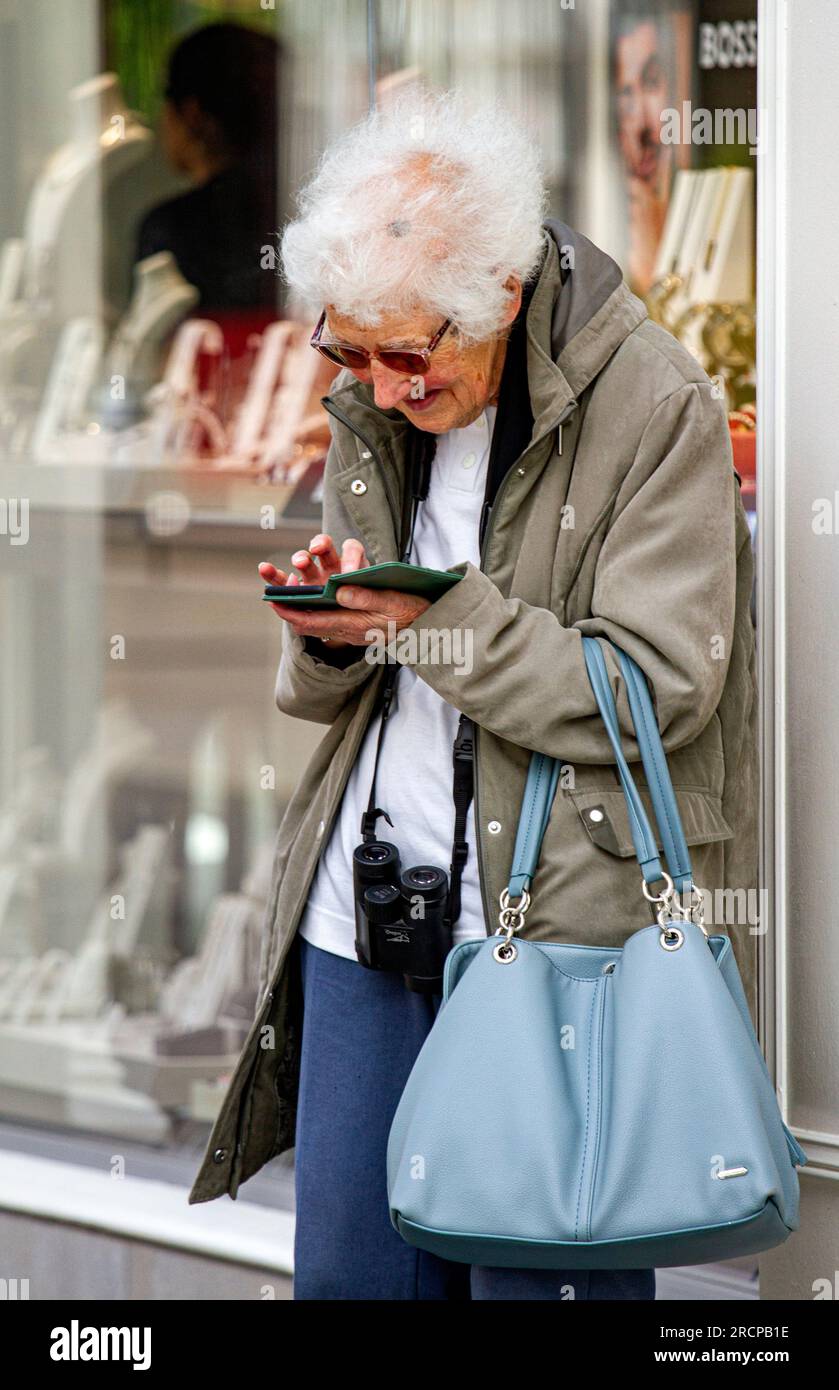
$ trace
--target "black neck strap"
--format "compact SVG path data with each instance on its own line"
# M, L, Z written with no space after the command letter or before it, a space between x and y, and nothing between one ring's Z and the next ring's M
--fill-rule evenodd
M455 821L450 874L450 888L444 920L449 927L453 926L460 914L462 872L468 857L468 842L466 838L467 817L473 791L474 732L472 721L461 714L453 749L453 796L455 811ZM419 503L427 498L430 483L431 467L436 447L436 438L413 428L410 443L410 490L406 493L410 501L410 511L403 507L402 532L403 550L400 558L408 563L412 548ZM376 781L386 724L391 711L396 681L400 668L398 662L388 663L382 685L380 706L381 719L377 741L368 806L361 817L361 834L366 843L376 839L376 823L380 815L392 826L392 822L386 811L376 805Z
M467 816L473 793L474 730L472 721L466 716L461 714L453 749L453 797L455 809L455 823L450 874L450 892L444 920L451 927L459 919L461 903L461 878L468 856L468 842L466 838Z
M492 505L504 476L527 448L532 436L534 420L528 382L526 342L526 318L536 285L536 279L532 279L523 286L521 306L509 332L499 391L496 415L487 469L487 475L479 528L479 542L482 547Z
M410 432L408 444L409 477L410 485L406 492L402 513L400 543L401 548L400 561L409 563L419 505L428 495L433 457L436 451L436 438L409 426ZM376 840L376 820L382 815L392 827L392 822L386 811L376 806L376 781L386 723L391 711L395 686L400 667L397 662L389 662L386 667L378 707L381 717L368 805L362 816L361 833L365 841Z

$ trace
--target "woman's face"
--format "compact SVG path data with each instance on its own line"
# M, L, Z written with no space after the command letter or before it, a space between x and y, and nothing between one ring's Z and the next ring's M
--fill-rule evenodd
M165 155L175 170L199 182L229 163L229 154L218 122L202 109L196 98L189 96L178 104L168 99L163 104L160 125L160 138Z
M178 108L170 101L166 99L162 109L160 127L161 142L166 156L172 166L179 172L188 173L191 169L191 158L194 141L194 136Z
M670 104L666 71L661 52L660 36L657 24L652 20L639 24L618 39L616 50L616 86L618 102L619 140L626 168L631 177L650 184L654 183L663 164L668 161L668 147L661 142L662 114Z
M354 373L359 380L372 385L376 405L382 409L396 408L418 428L438 435L468 425L497 397L506 348L505 327L514 320L521 302L521 284L512 276L508 286L515 289L501 334L464 348L452 325L432 353L428 371L423 378L393 371L375 358L371 360L368 370ZM399 315L385 318L374 328L359 328L351 318L339 314L328 307L323 340L335 340L370 350L391 347L421 349L427 346L441 326L441 316L417 314L409 318Z

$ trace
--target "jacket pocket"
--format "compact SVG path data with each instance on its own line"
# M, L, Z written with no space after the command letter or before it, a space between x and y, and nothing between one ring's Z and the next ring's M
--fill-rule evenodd
M566 790L564 794L571 799L591 841L600 848L620 857L629 857L635 854L625 797L621 789L591 788L587 790ZM733 836L734 831L722 815L721 799L700 788L674 788L687 844L692 845L724 840ZM651 824L655 827L655 819L649 792L639 784L638 790ZM661 837L657 830L657 846L663 850Z

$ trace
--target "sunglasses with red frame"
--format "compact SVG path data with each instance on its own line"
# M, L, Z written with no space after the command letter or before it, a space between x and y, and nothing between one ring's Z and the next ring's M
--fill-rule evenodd
M396 348L371 351L354 345L332 340L322 341L321 336L326 318L325 309L321 315L310 341L310 345L332 362L355 371L368 370L371 359L375 358L392 371L413 375L425 375L430 368L430 357L452 323L450 318L444 322L424 349L409 350Z

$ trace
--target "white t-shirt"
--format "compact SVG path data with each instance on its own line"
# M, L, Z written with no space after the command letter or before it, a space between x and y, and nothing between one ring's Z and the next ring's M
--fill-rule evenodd
M386 724L376 781L376 804L388 812L394 826L379 817L376 835L398 847L403 869L422 864L436 865L449 874L454 826L452 749L461 713L435 693L411 668L400 667L392 707ZM427 499L419 504L410 562L439 570L467 560L479 566L479 527L496 406L488 406L473 424L438 436ZM318 947L356 961L352 855L361 838L361 817L368 804L381 716L372 719L347 784L333 828L316 870L299 928L302 937ZM469 807L466 835L469 851L461 882L461 911L453 932L453 943L486 936L475 847L474 802Z

